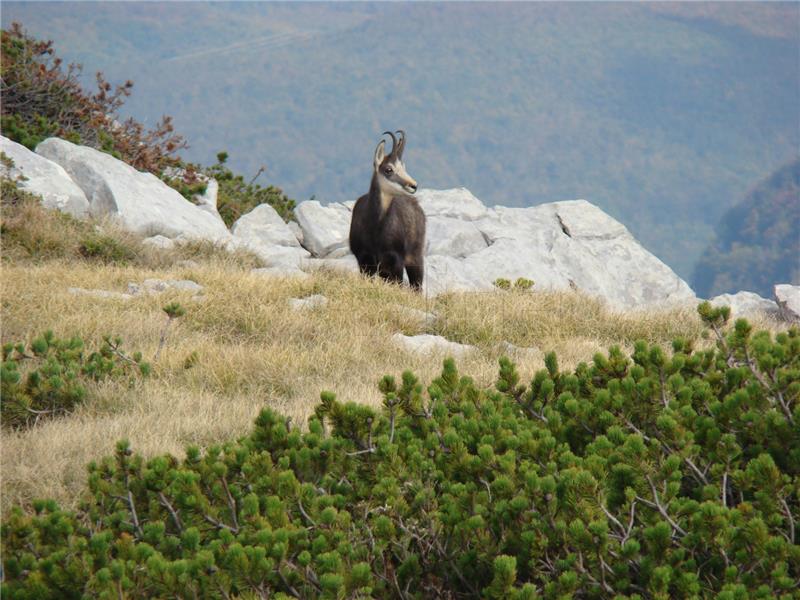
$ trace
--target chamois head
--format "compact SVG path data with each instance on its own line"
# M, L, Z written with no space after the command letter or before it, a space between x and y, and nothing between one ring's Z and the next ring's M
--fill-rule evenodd
M402 159L406 138L404 130L398 130L399 141L394 133L386 131L383 135L389 135L392 139L393 144L391 152L386 156L385 151L385 139L381 140L375 151L374 160L374 174L382 193L393 196L407 196L412 197L417 190L417 183L407 172Z

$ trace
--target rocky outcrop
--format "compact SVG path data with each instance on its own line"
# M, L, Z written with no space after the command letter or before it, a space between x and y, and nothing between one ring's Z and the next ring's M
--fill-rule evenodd
M782 317L787 321L800 322L800 285L780 284L774 287L774 294Z
M314 257L323 258L327 257L334 251L347 249L351 214L350 209L343 204L337 203L324 206L314 199L299 204L295 210L295 216L303 234L303 246L312 253Z
M416 195L428 218L425 292L432 295L453 291L486 291L494 289L493 283L497 278L516 279L523 276L535 282L535 289L577 289L606 300L610 306L620 309L691 302L696 300L694 293L670 268L640 245L623 225L592 204L583 200L556 202L528 208L486 207L465 188L449 190L422 190ZM345 204L322 206L317 201L300 203L296 212L306 248L318 259L337 254L339 262L348 257L347 269L353 269L353 258L346 250L349 227L349 207Z
M252 251L269 267L279 267L285 269L297 269L302 259L310 257L310 253L302 248L295 234L283 220L273 207L267 204L261 204L246 214L241 216L233 225L231 230L234 244Z
M111 216L127 229L147 236L162 235L168 238L201 239L217 241L228 241L230 234L222 221L188 201L154 175L141 172L109 155L89 147L79 146L58 138L50 138L37 145L36 153L60 165L85 194L92 216Z
M206 188L202 194L194 194L191 201L199 208L207 212L222 222L222 218L217 209L219 185L216 179L210 177L202 173L195 172L194 177L199 181L205 184ZM183 179L186 174L186 170L182 168L174 168L170 167L164 170L164 176L168 178Z
M730 306L733 317L744 317L765 314L773 317L777 317L779 312L778 305L774 301L766 299L753 292L745 291L741 291L734 294L722 294L710 299L709 302L715 306Z
M13 166L0 162L0 171L4 177L15 180L20 188L41 197L43 206L70 214L75 217L85 217L89 212L89 202L81 188L75 183L61 166L31 151L25 147L0 135L0 150L13 161Z
M576 289L604 300L615 310L696 302L694 292L666 265L642 247L623 225L586 200L555 202L527 208L487 207L465 188L445 190L420 190L416 196L428 219L424 292L430 296L453 291L491 291L497 278L534 280L534 290ZM34 159L60 173L66 185L72 180L79 199L82 192L92 215L115 217L125 228L149 236L148 245L169 249L172 240L201 239L224 243L228 248L247 248L259 257L272 276L295 276L299 270L328 269L357 272L357 263L349 250L348 239L353 201L323 205L316 201L301 202L295 210L296 223L287 224L271 206L262 204L240 218L229 232L217 214L213 179L201 207L190 202L153 175L140 172L103 152L54 138L41 142L33 159L27 155L21 163ZM742 296L733 301L737 311L749 310L750 300ZM78 199L75 210L80 212Z

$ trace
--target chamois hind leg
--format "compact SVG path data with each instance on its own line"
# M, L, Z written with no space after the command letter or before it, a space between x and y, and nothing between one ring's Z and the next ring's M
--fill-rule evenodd
M378 266L378 274L387 281L395 283L402 284L403 278L403 262L401 256L395 252L386 252L381 254Z
M413 260L414 264L406 264L405 268L408 276L410 286L417 291L421 291L424 275L424 260L421 256Z

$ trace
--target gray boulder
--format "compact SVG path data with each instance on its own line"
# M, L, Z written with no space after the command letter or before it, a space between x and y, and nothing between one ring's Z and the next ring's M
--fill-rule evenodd
M222 222L222 218L219 213L217 207L219 185L216 180L202 173L195 173L197 179L206 184L206 191L202 194L195 194L192 198L193 203L199 208L210 214ZM167 177L174 178L182 178L185 174L186 170L182 168L174 168L170 167L163 172Z
M311 200L300 203L295 209L295 216L302 231L303 245L308 250L317 258L325 258L332 252L343 248L347 248L348 242L351 212L345 205L338 203L333 203L326 206L321 205L319 201Z
M246 248L254 253L268 266L296 268L302 259L310 257L310 253L302 248L296 236L271 205L262 203L246 214L241 216L232 226L233 242L236 246Z
M316 294L303 298L292 298L288 300L289 304L292 309L297 311L304 310L311 310L325 307L329 302L326 296Z
M25 147L0 135L0 150L13 160L11 168L0 162L0 172L3 176L16 181L20 188L41 197L43 206L70 214L78 218L86 216L89 212L89 202L81 188L74 182L63 168L54 162L36 154Z
M478 349L473 346L450 341L443 337L436 335L424 334L412 336L407 336L401 333L397 333L392 336L392 340L395 345L404 350L411 353L423 355L447 355L456 357L460 357L473 352Z
M138 295L157 295L170 290L198 294L203 292L203 286L191 280L182 280L147 278L140 284L133 282L128 282L128 294L133 296Z
M774 301L766 299L753 292L745 291L741 291L734 294L722 294L710 299L709 302L715 306L729 306L733 316L752 316L762 314L773 316L778 316L778 305Z
M426 255L442 255L463 258L487 247L487 240L474 223L451 217L431 216L426 218Z
M145 238L142 242L143 244L151 247L165 250L169 250L175 248L175 241L171 239L161 235L157 235L151 237Z
M583 200L550 203L528 208L495 207L471 221L490 246L461 258L452 256L429 256L426 260L425 290L432 294L462 290L490 290L497 278L515 279L523 277L534 280L536 289L577 289L606 300L613 308L624 309L647 306L679 304L695 301L694 292L669 267L642 247L623 225L593 205ZM470 194L464 198L472 214L478 215L474 197ZM436 210L441 213L449 212L440 196ZM458 194L446 196L451 202L458 203Z
M49 138L38 145L36 153L59 164L81 188L89 201L91 215L112 217L127 229L148 236L160 234L166 237L226 241L231 237L223 222L185 199L153 174L141 172L109 155L94 149L76 145L58 138Z
M779 284L774 287L775 297L782 317L788 321L800 322L800 286L788 284Z
M134 298L133 294L97 289L87 289L76 287L69 287L67 291L73 295L80 295L103 299L110 299L128 301Z
M438 216L454 218L467 221L475 221L487 215L488 211L485 205L466 188L456 188L444 190L421 189L414 195L428 217Z
M426 214L428 225L424 288L426 294L435 295L452 291L494 291L493 282L499 278L514 280L521 277L533 279L536 290L559 289L576 289L605 300L612 308L624 309L692 303L697 300L690 287L666 265L640 245L623 225L586 200L555 202L527 208L486 207L465 188L447 190L421 190L416 196ZM347 247L350 211L345 204L333 204L323 207L317 202L303 202L296 210L305 245L314 256L347 260L348 270L355 270L355 262ZM304 261L302 268L313 267L317 261Z
M424 311L399 304L393 304L392 307L396 313L420 326L427 327L431 327L436 323L438 318L436 314L428 311Z

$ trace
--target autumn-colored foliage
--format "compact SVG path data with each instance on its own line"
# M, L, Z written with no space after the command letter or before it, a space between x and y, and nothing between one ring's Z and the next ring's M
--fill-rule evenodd
M52 41L39 41L29 36L18 23L13 23L9 29L2 31L2 63L1 80L2 106L0 113L3 135L32 149L45 138L55 136L105 151L141 170L159 174L167 167L177 163L177 152L187 146L184 138L174 132L171 117L166 116L151 130L132 118L121 119L118 114L133 86L131 80L114 86L105 79L101 71L96 73L97 90L93 93L84 92L78 80L83 68L75 63L66 64L54 54Z

